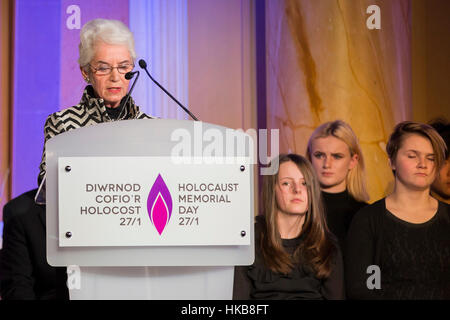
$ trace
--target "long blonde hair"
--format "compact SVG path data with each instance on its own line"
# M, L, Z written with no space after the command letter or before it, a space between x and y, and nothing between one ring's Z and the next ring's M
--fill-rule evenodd
M357 137L350 126L345 121L340 120L330 122L326 122L315 129L308 142L306 154L309 160L311 161L312 153L312 142L316 139L331 136L337 138L346 143L349 148L350 154L351 156L358 155L358 162L356 166L348 172L346 179L346 184L349 194L356 200L365 202L369 200L369 195L367 191L364 158Z
M330 233L327 226L321 196L320 186L313 168L307 159L299 155L293 154L283 154L278 157L279 165L285 162L292 161L303 174L307 187L308 207L301 233L304 237L304 241L301 244L295 251L292 258L283 248L277 222L277 217L278 207L275 194L275 188L278 181L278 173L264 176L262 197L263 203L263 210L265 218L265 226L261 238L261 249L266 266L273 271L285 274L289 273L294 266L295 262L301 260L315 271L317 278L326 278L330 275L331 269L332 254L336 252L336 248L330 238Z

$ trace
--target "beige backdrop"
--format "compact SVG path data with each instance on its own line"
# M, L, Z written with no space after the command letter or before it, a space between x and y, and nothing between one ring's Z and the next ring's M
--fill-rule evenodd
M444 117L450 121L450 26L450 21L449 17L450 9L450 1L446 0L412 0L412 13L413 26L412 57L413 117L415 121L426 122L438 117Z
M231 128L247 130L249 128L256 128L256 107L254 95L254 48L253 25L253 1L245 0L188 0L188 25L189 95L189 105L193 113L202 121L221 125Z
M439 115L450 118L449 46L450 30L448 15L450 11L450 0L266 0L267 127L280 129L280 151L304 154L309 135L322 122L339 119L349 122L360 138L367 165L369 188L372 201L384 196L392 183L392 177L384 150L387 139L395 123L408 119L426 122ZM233 128L257 128L256 118L254 12L256 0L188 0L189 89L189 107L201 120ZM12 63L10 37L13 33L10 9L14 2L1 0L0 59L1 63L0 92L0 187L10 164L10 115L12 80L10 67ZM381 30L369 30L366 26L367 6L377 4L381 11ZM1 194L3 199L9 197L9 185L7 181L5 191Z
M411 5L409 0L384 1L344 0L340 1L322 0L315 1L305 0L266 0L267 50L268 113L267 118L269 128L280 128L280 151L304 154L309 136L315 128L323 122L341 119L349 123L359 138L364 155L368 174L368 184L371 202L384 196L391 187L392 177L385 152L385 144L393 127L397 122L412 118L411 57ZM373 4L379 5L381 16L381 29L370 30L365 24L370 15L366 13L367 7Z

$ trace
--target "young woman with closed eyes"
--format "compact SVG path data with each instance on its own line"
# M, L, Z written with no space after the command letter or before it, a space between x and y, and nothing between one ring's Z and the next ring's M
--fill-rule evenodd
M348 233L345 262L347 297L354 299L450 299L450 274L448 270L450 263L450 206L430 196L430 188L445 160L446 146L440 135L429 125L412 122L402 122L397 125L389 139L386 149L395 178L394 191L386 197L364 208L355 215ZM370 266L372 271L368 272Z

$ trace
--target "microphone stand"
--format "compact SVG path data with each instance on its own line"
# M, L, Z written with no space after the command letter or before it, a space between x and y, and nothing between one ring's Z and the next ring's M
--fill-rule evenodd
M145 61L142 59L140 60L139 61L139 66L143 69L144 69L147 74L152 81L162 90L174 101L193 119L196 121L200 121L185 107L174 97L163 87L153 78L147 69L147 65Z
M139 77L140 73L139 71L134 71L136 72L128 72L125 74L125 78L128 80L132 79L136 73L137 75L129 91L126 96L126 98L121 105L121 110L116 120L120 120L120 118L124 109L125 109L126 105L127 104L131 94L137 81Z

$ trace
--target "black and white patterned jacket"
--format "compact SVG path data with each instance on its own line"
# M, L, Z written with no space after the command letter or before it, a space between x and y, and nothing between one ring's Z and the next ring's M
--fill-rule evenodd
M86 86L79 104L69 108L51 114L46 120L44 127L44 132L45 140L41 163L39 167L40 171L38 178L38 183L40 184L46 173L45 153L45 143L51 138L61 133L82 127L98 124L99 123L131 119L150 119L154 118L140 111L138 106L136 106L132 98L129 99L120 118L116 120L109 117L103 99L95 97L93 87L89 85Z

